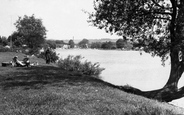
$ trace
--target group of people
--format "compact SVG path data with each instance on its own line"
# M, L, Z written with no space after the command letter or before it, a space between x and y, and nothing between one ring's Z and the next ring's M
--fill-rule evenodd
M28 67L38 65L38 63L30 63L29 57L28 56L24 56L23 60L22 61L18 60L18 56L14 56L16 57L13 57L12 66L19 67Z
M12 66L21 67L27 67L35 65L38 65L38 63L33 63L31 64L28 56L27 55L25 56L24 57L22 61L18 60L18 56L13 57ZM50 64L52 60L51 57L51 52L52 52L50 48L48 48L45 52L45 59L47 64Z
M18 60L18 56L14 56L16 57L13 57L12 65L14 66L21 67L29 67L30 65L30 61L28 56L25 56L23 60L22 61Z

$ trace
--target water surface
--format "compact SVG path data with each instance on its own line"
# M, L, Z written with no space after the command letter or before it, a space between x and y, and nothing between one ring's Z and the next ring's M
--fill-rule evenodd
M144 53L141 56L139 51L130 51L112 50L82 49L57 49L56 52L59 53L61 58L65 58L69 55L80 55L86 58L83 59L86 60L93 62L93 63L98 62L100 63L100 67L101 67L105 68L104 72L103 70L101 76L103 80L111 83L117 85L127 85L127 84L145 91L150 90L158 89L163 87L167 81L169 76L170 70L170 64L169 60L165 62L165 66L161 66L161 59L158 57L152 57L150 54ZM176 105L184 107L184 98L171 102ZM181 79L179 82L179 87L184 86L184 77L183 75Z

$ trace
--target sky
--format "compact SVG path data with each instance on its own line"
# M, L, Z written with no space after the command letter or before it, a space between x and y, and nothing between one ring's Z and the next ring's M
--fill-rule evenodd
M88 16L88 14L83 13L83 10L87 11L92 12L94 11L93 6L93 0L1 0L0 7L1 8L0 13L0 36L5 36L7 37L13 33L16 29L14 24L18 18L18 17L22 17L25 15L30 16L34 14L36 18L42 19L43 24L46 28L48 30L47 33L47 39L67 40L70 39L85 39L83 38L89 39L93 39L110 38L115 39L113 38L118 38L118 36L107 33L103 30L97 29L97 27L91 26L91 24L87 22Z

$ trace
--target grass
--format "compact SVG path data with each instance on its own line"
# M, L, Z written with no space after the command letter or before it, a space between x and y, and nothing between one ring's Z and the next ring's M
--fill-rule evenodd
M32 67L28 68L20 67L0 67L0 115L167 115L180 114L184 113L184 109L165 103L161 103L156 101L144 98L140 96L132 95L117 89L116 87L111 84L102 81L76 72L70 72L63 70L59 68L53 64L47 65L44 60L32 57L31 62L39 61L39 66ZM7 52L3 53L0 52L0 62L9 61L11 60L13 56L18 55L21 60L24 55L20 53L12 53Z

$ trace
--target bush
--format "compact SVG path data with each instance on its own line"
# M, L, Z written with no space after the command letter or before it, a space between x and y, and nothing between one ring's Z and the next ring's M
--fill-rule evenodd
M99 63L95 63L93 64L92 62L88 62L87 60L83 62L82 61L83 57L79 55L75 56L69 55L68 57L64 59L60 59L58 62L58 66L63 69L65 70L72 71L76 71L86 75L95 75L96 77L100 77L99 76L104 69L105 68L101 68L99 67L100 65Z
M58 59L59 61L59 55L58 57L57 53L52 51L51 54L51 62L55 63Z

